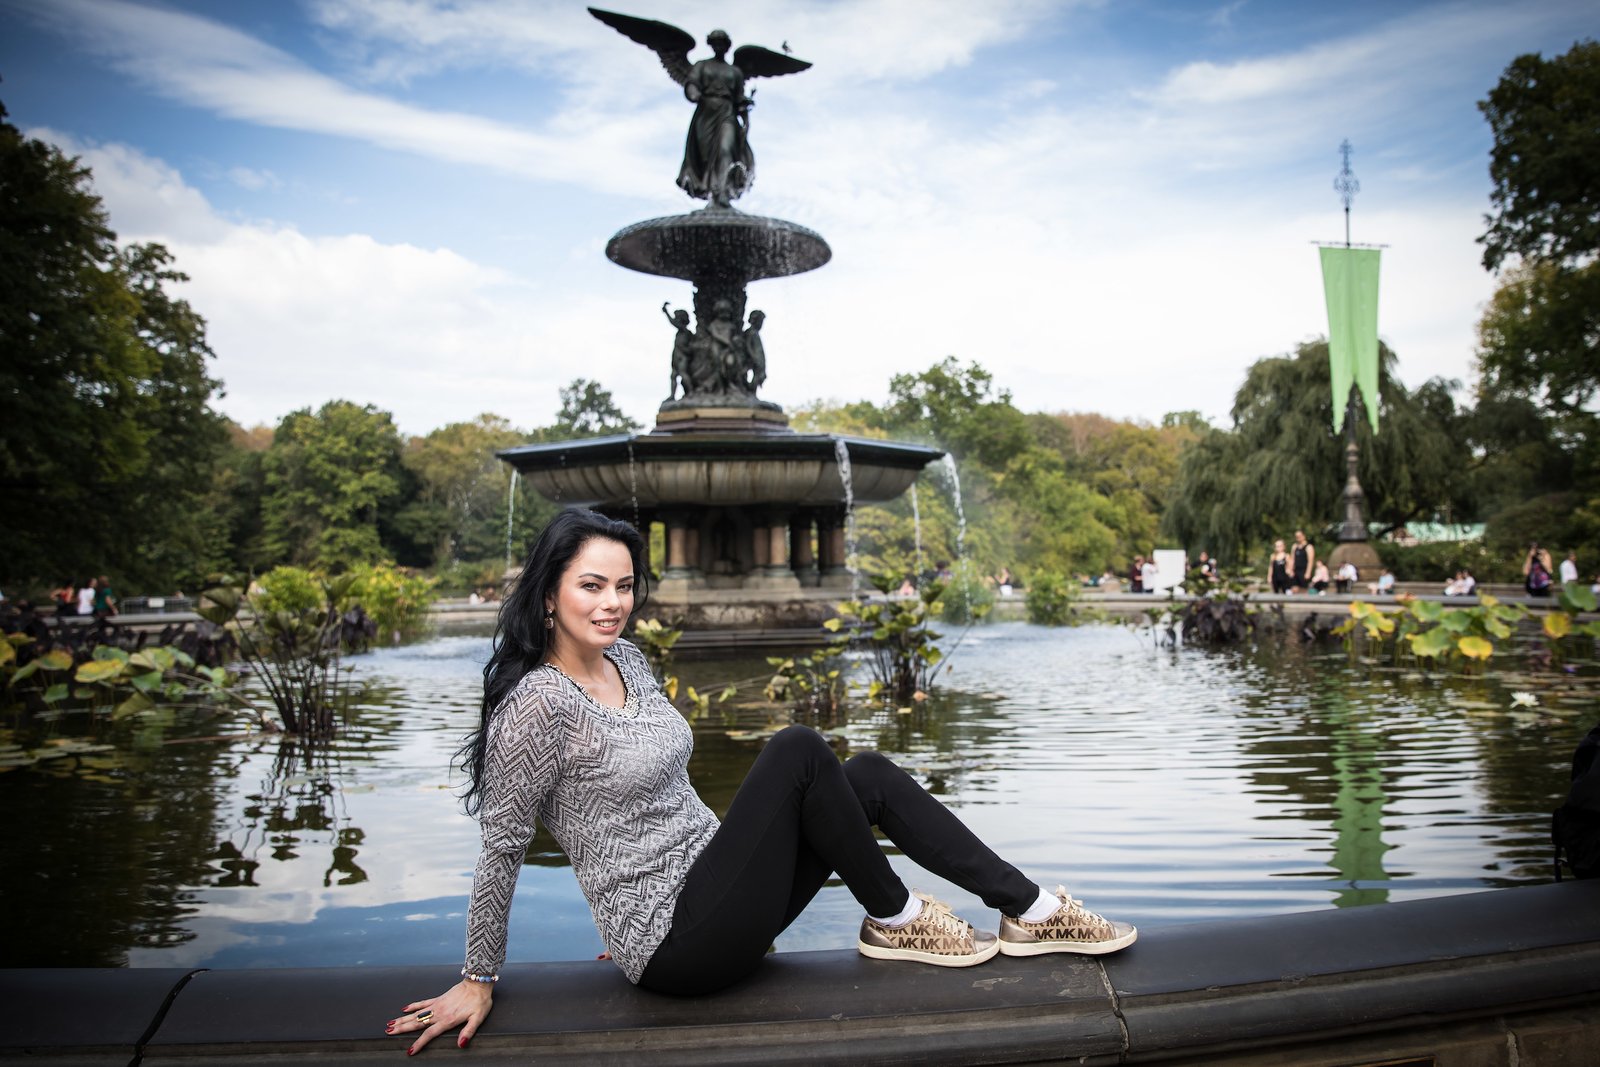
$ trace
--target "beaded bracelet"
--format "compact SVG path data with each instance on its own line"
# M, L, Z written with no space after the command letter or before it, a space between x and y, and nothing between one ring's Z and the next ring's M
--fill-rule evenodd
M489 984L498 983L500 975L496 974L483 975L471 972L464 966L460 973L462 978L468 981L476 983Z

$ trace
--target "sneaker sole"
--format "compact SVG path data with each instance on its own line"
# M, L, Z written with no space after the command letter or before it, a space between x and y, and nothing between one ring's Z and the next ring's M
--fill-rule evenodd
M937 966L959 968L978 965L994 957L1002 949L998 940L987 949L968 955L957 956L906 949L897 949L872 946L858 941L858 950L861 955L880 960L918 962Z
M999 952L1009 956L1024 957L1055 953L1067 953L1089 955L1110 954L1130 945L1137 940L1137 930L1134 929L1124 936L1100 942L1050 941L1022 942L999 941Z

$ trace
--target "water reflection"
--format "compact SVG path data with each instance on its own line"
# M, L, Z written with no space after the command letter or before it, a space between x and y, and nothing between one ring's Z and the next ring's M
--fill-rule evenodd
M240 825L234 827L219 841L212 859L217 875L210 884L217 887L255 886L262 851L267 849L270 859L280 862L299 859L302 847L328 847L329 861L322 878L322 886L351 885L366 881L368 875L354 862L365 833L351 824L333 746L307 743L293 737L280 738L268 773L256 791L245 795Z
M1548 813L1560 800L1569 757L1597 697L1593 666L1569 677L1507 657L1494 678L1430 675L1350 660L1338 649L1289 647L1219 654L1168 648L1118 627L1053 632L1019 624L976 628L953 661L946 689L908 713L881 708L818 724L843 754L873 747L891 755L1033 878L1067 884L1093 904L1152 929L1178 921L1373 903L1548 879ZM230 723L169 716L116 725L83 717L5 725L9 735L108 745L0 775L0 802L13 821L0 849L0 905L13 920L0 952L5 965L280 966L457 962L478 835L459 809L450 756L475 721L486 636L451 636L355 658L361 690L335 743L310 749L280 737L243 736ZM601 950L585 905L555 843L542 832L531 845L514 906L510 954L521 960L582 958ZM724 811L767 732L788 716L751 698L760 684L697 724L690 776L713 810ZM846 889L833 885L780 941L780 949L847 946L860 916ZM681 663L685 682L705 692L769 673L761 659ZM982 905L890 856L908 880L978 915ZM1541 692L1538 712L1511 713L1510 688Z

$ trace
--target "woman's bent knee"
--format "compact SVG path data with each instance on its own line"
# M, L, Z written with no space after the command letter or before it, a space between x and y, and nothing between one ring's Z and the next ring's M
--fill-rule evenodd
M768 741L767 747L782 751L792 749L802 752L811 751L827 751L831 756L832 750L820 733L809 727L797 724L788 726L779 731Z

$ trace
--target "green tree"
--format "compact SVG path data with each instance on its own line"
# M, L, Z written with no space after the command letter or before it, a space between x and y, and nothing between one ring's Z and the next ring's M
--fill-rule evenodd
M333 400L314 413L308 408L289 413L277 427L272 444L264 456L263 537L268 559L337 572L357 563L377 562L387 556L378 525L385 510L399 500L402 489L401 440L389 414L370 405L360 406L346 400Z
M164 587L203 571L214 554L219 529L203 505L225 442L223 423L207 406L218 383L208 376L204 321L184 301L170 297L167 286L186 280L160 245L118 246L87 169L49 144L23 137L0 110L0 351L0 533L6 577L29 584L107 572L124 586Z
M1025 416L1014 407L1009 390L995 392L992 375L975 362L962 366L953 355L918 375L896 374L890 381L890 402L884 416L892 428L918 432L961 459L970 457L996 470L1031 444Z
M1484 246L1484 266L1497 271L1510 257L1572 264L1600 251L1600 93L1600 44L1584 40L1550 61L1535 53L1516 57L1479 107L1489 124L1494 139L1490 161L1493 213L1485 218L1489 228L1479 240Z
M1299 527L1315 536L1342 518L1341 498L1345 480L1344 439L1332 432L1327 343L1303 343L1294 354L1261 360L1251 367L1233 403L1233 431L1211 431L1184 455L1162 530L1184 545L1202 546L1234 563ZM1412 394L1394 377L1395 354L1380 344L1380 432L1374 437L1364 420L1357 420L1361 478L1368 520L1396 526L1460 506L1469 451L1459 437L1450 383L1434 379Z
M640 428L640 424L621 411L610 392L594 381L578 378L560 390L561 405L555 423L548 431L549 439L581 438L631 432Z
M431 563L441 564L459 560L476 561L499 559L506 551L508 517L514 521L513 544L522 545L552 515L554 508L520 482L515 516L507 516L512 469L495 455L497 451L527 442L530 436L499 416L485 413L472 422L453 423L407 442L403 462L419 481L418 495L400 511L402 519L432 534Z
M1557 415L1580 414L1600 386L1600 208L1600 44L1584 40L1553 60L1534 54L1518 56L1480 106L1494 137L1490 160L1492 210L1482 237L1484 267L1497 272L1510 267L1480 326L1479 363L1488 393L1507 388L1543 399Z

